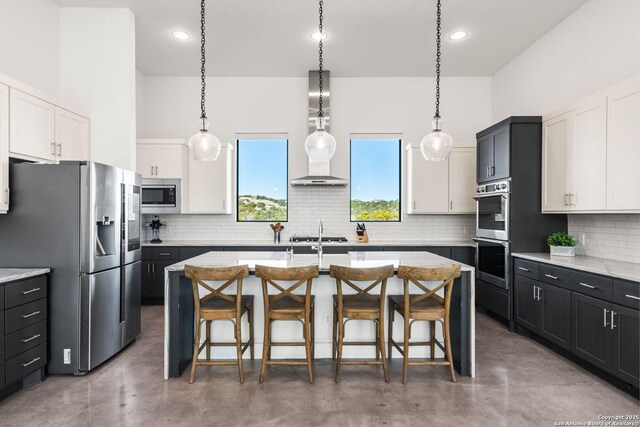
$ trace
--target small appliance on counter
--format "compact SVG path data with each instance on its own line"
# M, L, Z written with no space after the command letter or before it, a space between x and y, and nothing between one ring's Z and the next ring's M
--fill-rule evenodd
M152 244L159 244L163 242L160 238L160 228L167 225L161 222L158 215L154 215L152 221L144 225L151 228L152 232L152 238L150 242Z
M357 223L356 231L357 235L357 242L361 243L365 243L369 241L368 237L368 233L366 229L365 223L359 224L361 223Z

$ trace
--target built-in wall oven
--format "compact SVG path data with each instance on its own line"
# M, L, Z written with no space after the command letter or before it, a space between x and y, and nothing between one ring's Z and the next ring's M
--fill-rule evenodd
M477 206L476 215L476 236L491 239L509 241L509 213L510 181L501 181L488 184L484 184L477 187L475 198Z
M477 237L473 239L476 243L476 263L477 279L505 290L509 289L510 264L509 262L510 250L508 241L492 240Z
M141 214L169 214L181 212L181 179L143 179L141 191Z

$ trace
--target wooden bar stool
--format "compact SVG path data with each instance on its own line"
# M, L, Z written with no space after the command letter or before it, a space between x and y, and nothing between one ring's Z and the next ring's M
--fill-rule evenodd
M192 284L194 300L194 312L196 323L192 363L189 383L193 383L197 366L204 365L208 366L217 365L238 365L240 383L244 382L242 355L250 347L251 360L254 360L254 348L253 325L254 316L253 305L253 296L242 296L243 278L249 276L248 265L213 268L208 268L185 265L185 276L192 280ZM211 321L228 320L234 324L234 332L235 342L211 342ZM210 353L211 346L235 346L237 354L236 361L211 360ZM241 343L241 317L247 312L250 332L249 342ZM237 282L236 295L224 294L224 290L235 282ZM202 322L206 324L206 338L202 346L200 344ZM199 353L206 347L206 361L198 360ZM209 291L207 295L200 298L199 285ZM206 283L211 281L225 282L216 288Z
M255 271L256 277L260 278L262 282L264 305L264 329L263 352L259 383L263 383L267 365L306 365L308 370L309 382L313 383L312 361L313 357L314 321L314 298L311 294L313 279L319 277L319 269L317 265L302 267L280 268L256 265ZM287 321L298 321L302 324L304 341L298 342L271 342L271 328L273 321ZM306 361L271 360L271 346L305 346L306 356ZM295 294L292 292L305 284L304 295ZM269 295L269 287L275 288L279 293ZM289 285L276 282L296 282Z
M388 296L389 318L389 353L387 357L391 358L393 346L403 355L403 384L407 383L408 365L449 365L452 381L456 383L451 347L449 314L454 279L461 276L461 268L459 264L454 264L449 267L439 268L425 268L405 266L400 266L398 270L398 277L404 280L404 295L392 295ZM416 321L428 321L430 325L430 340L425 342L409 342L411 335L411 328ZM430 346L431 361L409 361L409 346ZM403 316L404 322L404 336L402 348L393 340L393 322L396 312ZM444 334L444 346L435 339L435 321L442 323ZM434 361L435 349L436 344L446 355L446 361ZM414 285L422 292L418 294L409 294L410 283ZM420 281L431 282L439 282L434 288L430 289ZM436 294L441 288L445 288L445 299Z
M385 382L389 382L385 353L384 328L384 304L387 281L394 273L393 265L371 268L353 268L330 265L330 276L336 280L337 295L334 295L334 357L337 356L335 380L337 384L340 380L341 365L383 365ZM353 341L349 342L344 341L346 323L351 320L370 320L376 322L376 341L372 342ZM343 361L343 345L374 345L376 349L376 360L351 360ZM343 295L343 283L357 293ZM354 282L370 282L364 289L353 283ZM380 285L380 295L373 295L369 294Z

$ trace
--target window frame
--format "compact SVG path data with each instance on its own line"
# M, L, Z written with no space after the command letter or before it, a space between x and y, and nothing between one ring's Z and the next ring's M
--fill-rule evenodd
M349 168L350 174L349 181L350 185L349 194L349 219L350 223L397 223L402 222L402 201L403 197L402 188L402 172L403 168L402 147L402 134L393 133L387 134L350 134L349 141ZM399 164L398 173L398 220L355 220L351 219L353 197L352 196L353 187L352 172L353 168L352 167L352 143L354 139L357 140L397 140L398 146L398 160Z
M284 140L286 144L286 170L285 179L286 205L286 219L278 222L288 222L289 206L289 140L289 135L285 133L264 133L262 134L236 134L235 140L236 142L236 160L235 187L236 223L264 223L275 222L278 220L240 220L239 215L239 199L240 195L239 190L239 171L240 173L239 161L241 140Z

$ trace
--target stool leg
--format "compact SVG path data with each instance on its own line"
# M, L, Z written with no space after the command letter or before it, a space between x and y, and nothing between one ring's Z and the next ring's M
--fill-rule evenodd
M250 339L250 354L251 360L254 360L255 351L254 347L255 343L254 342L254 307L252 302L248 310L249 329Z
M269 339L269 345L268 358L269 362L272 358L271 353L272 348L271 347L272 328L273 324L270 319L269 324L269 329L268 333Z
M315 359L315 307L313 307L311 311L310 327L311 329L311 356L312 360Z
M453 362L451 347L450 333L449 322L448 316L446 316L444 320L445 343L446 355L449 364L452 382L456 383L456 377Z
M332 358L336 360L337 354L337 332L338 326L337 313L337 309L334 302L333 312L332 314L333 320L332 318L333 329L332 350Z
M263 346L263 352L260 372L259 379L259 383L261 384L263 383L266 369L266 365L267 359L269 352L270 343L269 339L270 339L269 333L270 327L270 320L268 316L269 315L265 315L264 333Z
M387 366L387 360L384 356L386 353L385 349L384 326L384 310L380 310L380 319L378 319L378 325L379 343L378 341L379 349L379 354L380 352L383 367L385 382L389 383L390 379L389 378Z
M242 352L241 327L241 318L238 314L235 324L234 333L236 341L237 359L240 383L244 383L243 366Z
M192 384L194 380L197 361L199 351L200 343L201 320L198 318L194 339L194 345L191 369L189 383Z
M388 306L388 312L389 316L388 325L388 357L390 361L392 357L393 341L393 328L394 314L394 310L391 303L389 303Z
M380 342L380 326L379 328L377 324L376 326L376 342L375 361L380 360L380 347L381 349ZM384 354L382 356L384 359Z
M435 335L436 329L436 323L435 321L431 321L429 322L430 326L430 355L431 359L435 359L435 345L436 333Z
M407 317L404 321L404 336L403 341L404 339L403 346L404 351L403 358L403 384L407 385L408 369L409 343L410 327L410 323Z
M345 326L343 322L341 313L336 313L337 321L337 340L338 338L337 347L337 354L336 367L335 382L338 383L340 382L340 372L342 360L343 343L344 331Z
M307 365L309 377L309 383L313 383L312 361L311 358L311 322L310 324L311 313L309 313L309 318L305 319L304 325L305 331L305 346Z
M206 357L209 362L211 359L210 355L211 345L211 321L206 321Z

